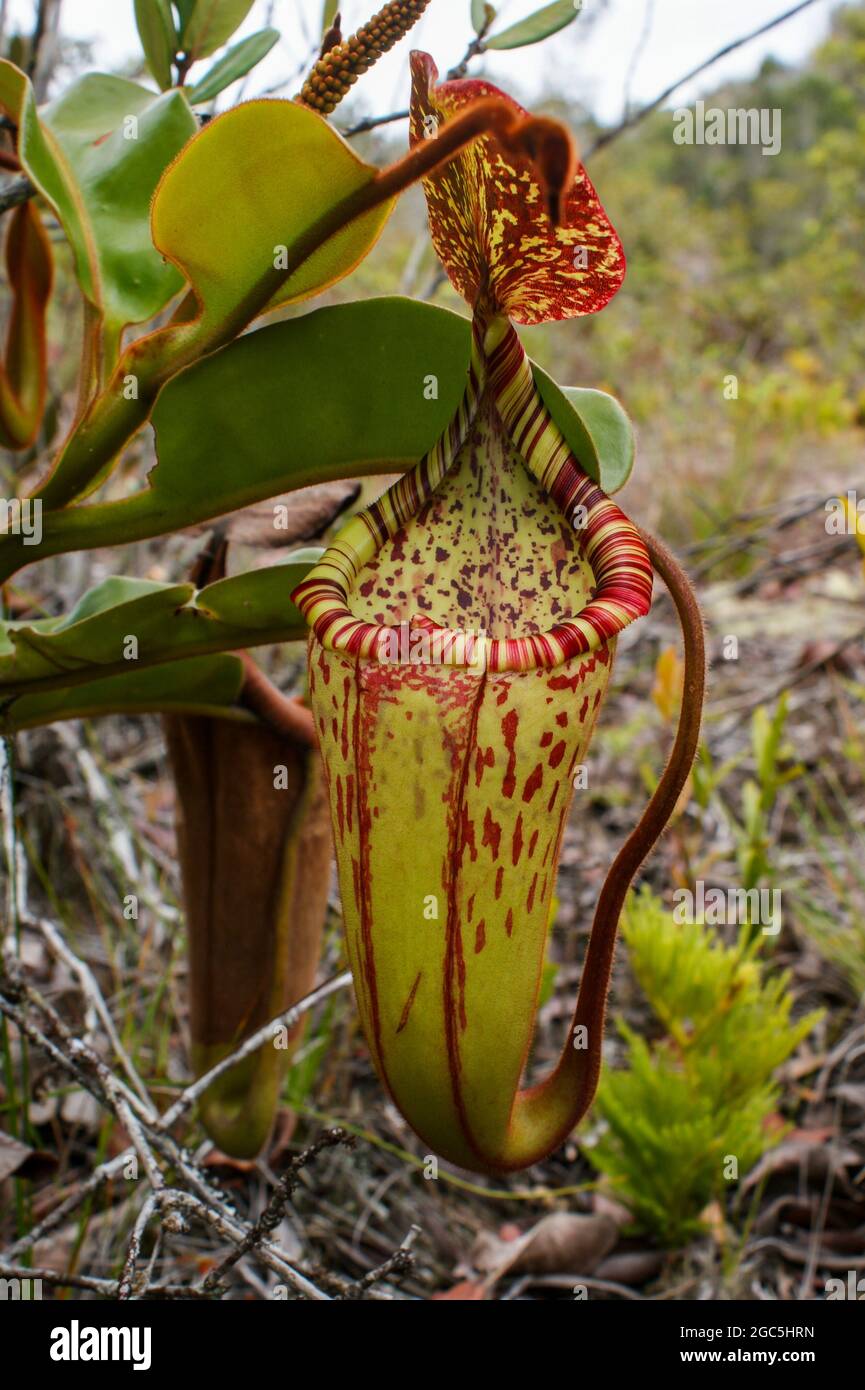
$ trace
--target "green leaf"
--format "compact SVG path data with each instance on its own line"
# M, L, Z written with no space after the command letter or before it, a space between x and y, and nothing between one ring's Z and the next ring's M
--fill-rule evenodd
M168 0L133 0L136 24L149 69L162 90L172 87L172 63L177 46L177 36Z
M476 34L482 33L488 21L488 11L493 11L493 17L495 12L492 6L485 0L471 0L471 22Z
M125 576L112 576L102 581L91 590L87 591L70 612L57 618L42 620L32 625L40 631L53 633L92 618L122 604L178 588L157 581ZM189 585L181 585L177 593L185 592ZM28 625L12 623L13 630ZM4 649L0 638L0 655Z
M69 615L27 623L13 622L0 625L0 699L60 690L188 658L268 643L302 639L307 633L306 623L288 597L323 552L318 548L293 552L282 564L217 581L197 591L191 583L172 585L125 578L109 578L87 594ZM5 718L15 721L17 698L4 704Z
M177 12L178 19L177 30L179 36L182 36L188 24L195 7L196 0L173 0L174 8Z
M107 322L118 327L151 319L182 286L175 270L163 261L151 242L149 221L150 203L162 173L198 128L183 92L173 90L157 98L143 87L112 76L94 74L83 77L41 112L73 171L95 245L97 289Z
M336 15L339 9L340 0L324 0L322 18L322 34L326 33L333 23Z
M162 391L153 415L159 464L148 481L162 508L198 521L313 482L409 468L434 444L454 415L463 393L470 350L470 324L463 316L396 296L328 307L246 336L175 378ZM584 469L610 493L623 486L634 460L634 434L626 412L613 397L594 389L560 387L536 365L533 372L543 399ZM436 378L437 399L426 399L426 383Z
M241 41L226 52L190 90L189 98L193 105L210 101L231 84L244 76L261 61L279 40L279 30L266 28Z
M541 41L567 26L577 18L582 6L582 0L555 0L530 16L516 23L500 33L485 39L486 47L490 49L512 49L530 45Z
M181 40L183 51L190 55L196 60L206 57L224 45L243 22L252 7L253 0L196 0L195 6L184 28Z
M26 547L16 535L0 539L0 547L16 553L18 565L67 551L126 543L170 532L313 483L380 473L405 471L433 446L452 418L463 395L470 352L470 323L458 314L423 303L392 297L332 306L248 334L176 376L162 390L153 414L158 460L145 490L123 500L44 511L42 546ZM623 485L634 457L631 427L618 402L598 391L563 390L535 366L536 382L548 408L584 468L609 492ZM437 379L437 397L429 400L428 379Z
M595 389L560 387L536 364L533 369L536 384L549 411L582 466L609 495L624 487L631 473L635 456L635 440L632 424L624 409L614 397Z
M434 444L451 419L463 394L470 349L470 325L463 317L426 304L396 297L330 307L246 335L173 378L161 392L154 413L159 464L149 475L147 488L123 500L44 510L42 545L26 546L19 535L0 536L0 555L10 571L49 555L132 541L163 534L312 483L408 469ZM430 400L424 386L428 375L438 379L438 397Z
M277 493L331 479L407 469L432 446L448 424L463 394L470 347L469 322L450 312L396 297L330 307L249 334L171 381L160 395L153 417L159 463L150 480L158 504L177 518L213 510L233 510ZM438 379L438 399L425 399L425 384L431 375Z
M239 658L230 653L179 661L85 682L68 688L21 695L5 705L0 701L0 729L6 734L63 720L123 713L146 713L159 712L209 715L219 717L244 718L242 710L234 708L243 683L243 667Z
M221 324L243 304L254 286L273 272L286 249L336 203L370 183L379 174L376 167L364 163L320 115L291 100L260 100L243 103L208 123L167 171L157 191L152 212L153 236L158 249L185 273L203 306L203 322ZM306 260L278 291L270 307L309 297L346 276L371 249L393 207L392 200L351 221Z
M102 74L90 74L73 83L60 98L37 113L31 86L25 75L8 62L0 61L0 108L18 127L18 152L24 171L53 207L74 252L77 278L85 297L103 315L108 329L117 336L124 325L151 319L183 285L175 267L166 264L151 242L148 211L153 193L163 171L198 127L183 93L174 90L158 96L140 85Z

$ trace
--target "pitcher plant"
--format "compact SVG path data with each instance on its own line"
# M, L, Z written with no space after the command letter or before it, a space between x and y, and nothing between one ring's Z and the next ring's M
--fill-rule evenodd
M695 749L702 700L703 658L699 615L682 573L660 545L640 531L581 466L543 401L515 327L595 313L615 295L626 273L622 246L562 126L530 115L483 80L437 81L433 59L414 53L411 144L437 139L452 119L491 97L512 111L520 144L489 131L424 180L432 239L441 262L472 310L472 354L463 398L446 431L415 468L345 526L293 597L310 625L310 699L327 774L348 950L363 1028L378 1074L405 1118L432 1150L465 1168L490 1172L524 1169L560 1145L592 1101L599 1073L604 1011L619 913L632 876L664 826L685 783ZM542 1083L521 1089L533 1035L558 859L574 793L611 674L618 634L650 608L654 565L671 589L686 632L686 684L683 712L671 761L641 821L614 863L598 902L573 1023L557 1066Z

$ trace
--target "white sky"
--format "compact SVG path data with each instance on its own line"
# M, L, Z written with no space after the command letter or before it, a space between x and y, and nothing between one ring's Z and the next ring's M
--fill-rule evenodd
M621 117L626 76L649 13L652 25L630 88L632 100L640 105L727 42L792 7L794 0L610 0L608 13L600 12L599 0L584 0L583 15L573 26L538 46L484 57L484 73L530 101L542 85L580 99L607 123ZM357 85L366 110L381 112L407 105L407 54L412 45L431 51L442 71L460 59L471 36L468 0L432 0L429 11L406 39ZM696 84L677 93L673 105L684 104L727 78L752 73L767 54L795 63L825 35L834 0L817 0L813 7L714 66ZM264 26L270 10L283 38L255 74L246 94L250 96L296 71L308 50L302 35L319 33L322 0L257 0L238 37ZM133 16L133 0L63 0L63 29L68 35L94 42L95 66L112 69L139 52ZM379 0L343 0L343 30L350 33L378 6ZM500 0L498 29L538 9L545 0ZM30 28L34 0L10 0L9 11L17 23ZM295 83L284 94L293 95Z

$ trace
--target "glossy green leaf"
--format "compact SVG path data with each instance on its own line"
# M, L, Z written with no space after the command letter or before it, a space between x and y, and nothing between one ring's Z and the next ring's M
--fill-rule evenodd
M19 535L0 536L0 572L8 573L51 554L130 542L175 530L313 483L391 471L404 471L434 444L451 419L463 393L470 346L469 322L456 314L406 299L389 298L331 307L248 334L178 375L161 392L154 413L159 462L144 489L125 500L44 510L41 547L27 546Z
M31 85L25 74L12 63L0 59L0 109L18 129L17 152L25 173L54 208L75 251L79 279L84 292L95 304L97 282L91 250L87 243L87 222L77 194L75 182L52 133L39 119Z
M175 10L177 11L180 22L178 28L181 35L185 32L186 27L195 8L196 0L173 0Z
M429 449L449 423L463 392L470 347L468 321L450 312L396 297L330 307L247 335L175 379L162 392L153 415L159 465L149 479L156 498L176 516L194 516L217 501L221 509L234 510L256 500L318 481L383 471L402 471ZM430 399L434 377L438 397Z
M179 518L187 514L199 519L202 503L230 511L283 490L364 472L400 471L416 462L445 430L462 397L470 348L470 325L463 317L439 308L394 297L325 308L245 337L173 380L161 394L153 417L160 463L150 479L154 492ZM599 390L560 387L537 366L534 372L542 397L583 467L610 493L627 481L634 458L633 431L619 402ZM434 381L437 399L427 399Z
M243 683L243 667L239 658L230 654L219 654L134 670L61 689L44 690L0 702L0 731L7 734L24 729L76 718L101 716L121 713L146 713L159 712L209 715L218 717L245 718L243 712L234 706Z
M183 285L175 267L166 264L151 243L148 214L151 197L161 174L198 126L183 94L175 90L156 97L152 91L124 79L93 73L74 82L59 99L37 113L31 86L25 75L8 62L0 61L0 108L19 127L18 151L24 171L53 207L72 246L80 288L116 335L125 324L150 320Z
M175 594L180 602L182 596L191 586L184 584L171 586L157 581L125 576L110 576L85 593L68 614L38 621L32 625L38 632L54 633L76 625L126 603L153 595ZM14 643L7 633L0 637L0 656L5 655L7 650L14 650ZM27 623L12 623L7 626L13 631L29 627Z
M306 624L288 596L323 552L318 548L294 552L282 564L221 580L197 591L191 583L172 585L127 578L109 578L87 594L69 615L27 623L9 622L0 627L0 697L41 694L193 657L268 643L298 639L306 635ZM7 717L15 717L14 708L6 706Z
M203 307L203 322L221 323L237 311L258 283L270 276L287 249L332 206L374 180L378 170L363 162L319 114L289 100L257 100L241 104L207 124L165 174L154 199L152 222L155 245L187 276ZM270 305L292 302L321 291L349 273L373 247L394 203L390 201L353 220L315 252L283 284Z
M527 46L541 41L567 26L577 18L582 6L582 0L556 0L533 14L485 40L486 47L492 49L512 49Z
M190 90L189 99L194 104L210 101L230 85L247 74L267 55L280 38L279 30L266 28L243 40L228 50Z
M148 66L161 90L166 90L172 86L172 63L178 43L169 0L134 0L134 9L136 24Z
M0 539L0 555L8 550L8 572L48 555L139 540L169 532L314 483L408 469L433 446L452 418L462 397L470 351L470 324L463 317L438 307L394 297L328 307L248 334L174 378L161 392L153 416L159 462L143 491L121 501L75 506L43 513L43 546L27 547L17 535ZM634 444L621 407L600 392L566 393L536 366L535 377L544 400L585 470L610 492L619 487L630 472ZM603 429L599 418L606 410L611 418ZM624 417L618 434L611 417Z
M95 302L103 307L108 324L118 327L148 320L182 287L175 268L165 263L152 244L149 226L149 206L162 172L197 130L197 123L184 94L176 89L157 98L140 85L112 76L93 74L81 78L41 112L42 119L50 127L74 176L76 189L86 212L86 229L94 264Z
M635 459L635 438L631 421L618 401L607 393L589 388L560 387L536 365L532 370L539 392L551 414L581 464L609 495L618 491L628 481Z
M197 0L183 31L182 38L183 50L197 60L208 56L226 43L244 20L252 7L253 0Z

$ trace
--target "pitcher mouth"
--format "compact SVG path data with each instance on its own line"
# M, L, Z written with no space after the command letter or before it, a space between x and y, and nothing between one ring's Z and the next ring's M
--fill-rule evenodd
M398 529L382 534L375 506L358 515L344 530L293 595L319 642L328 650L392 665L414 631L424 631L435 646L437 662L470 670L482 665L489 671L512 671L559 667L573 657L587 654L608 642L644 611L638 600L644 596L647 610L652 580L642 577L642 544L633 525L590 479L583 477L574 490L574 506L586 506L588 517L579 546L594 575L594 595L574 617L542 632L513 638L490 638L463 629L440 626L423 617L399 625L371 623L354 616L350 601L361 571ZM635 596L634 570L643 581ZM401 515L399 525L410 518Z
M635 526L580 466L540 398L525 353L512 326L500 320L491 327L476 321L472 362L465 396L450 427L427 455L375 503L351 519L292 596L321 645L331 651L388 665L405 664L403 655L415 632L436 649L436 662L465 670L500 672L553 669L608 644L628 624L647 613L651 602L652 570L647 550ZM352 612L352 598L363 570L435 494L466 441L484 392L488 391L521 462L568 519L580 517L574 531L578 552L591 572L590 598L578 612L543 631L496 638L414 617L398 625L367 621Z

